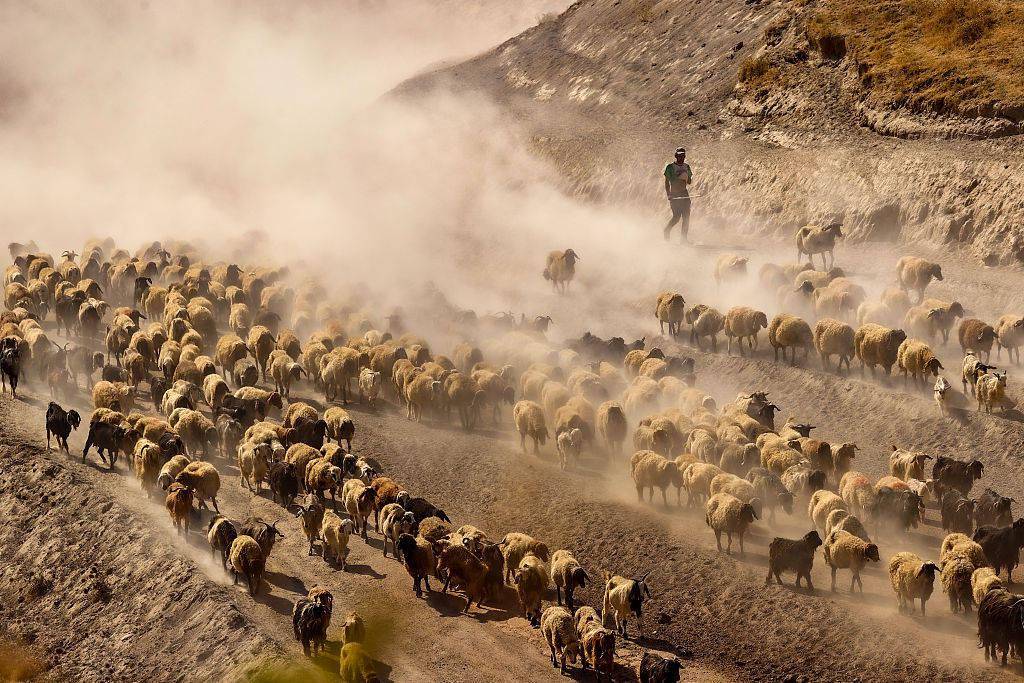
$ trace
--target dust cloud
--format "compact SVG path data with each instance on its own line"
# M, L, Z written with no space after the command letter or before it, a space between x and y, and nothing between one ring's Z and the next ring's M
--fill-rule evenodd
M220 259L288 263L298 278L310 271L331 289L373 293L375 309L417 309L418 296L436 287L461 309L552 315L557 339L589 330L606 335L651 328L651 295L666 288L685 291L689 305L704 300L723 306L754 301L771 311L776 307L751 277L741 290L709 285L714 256L665 244L661 239L662 214L609 204L586 203L564 194L559 171L530 153L527 134L487 98L437 87L408 98L387 94L415 74L483 52L567 5L567 0L535 0L519 3L414 0L325 3L309 1L296 3L154 3L132 2L4 4L0 13L0 219L12 241L34 238L53 253L81 244L86 237L110 235L129 250L152 240L185 239ZM581 256L575 288L586 296L557 297L541 276L546 252L571 247Z

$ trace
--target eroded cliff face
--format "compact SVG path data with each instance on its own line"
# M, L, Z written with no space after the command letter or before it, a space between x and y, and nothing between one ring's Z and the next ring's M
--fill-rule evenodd
M515 112L534 148L558 167L569 191L599 199L658 207L662 197L659 172L677 145L687 145L697 176L695 210L713 222L720 220L787 237L809 221L842 219L852 240L955 243L990 265L1024 262L1024 144L1012 134L1020 127L1010 119L990 116L971 118L880 107L865 94L864 66L844 49L837 52L808 36L807 21L814 4L733 0L586 0L474 60L426 76L400 89L404 95L443 82L452 87L485 91Z

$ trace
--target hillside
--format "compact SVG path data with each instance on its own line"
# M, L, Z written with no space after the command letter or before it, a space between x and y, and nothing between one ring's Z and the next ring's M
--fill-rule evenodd
M504 104L524 125L536 148L564 172L571 192L662 210L659 172L677 144L688 145L697 176L695 215L707 228L725 222L787 237L798 227L816 219L842 218L852 239L963 245L986 264L1018 264L1024 257L1024 244L1018 227L1024 214L1019 98L1021 91L1017 10L1007 3L917 2L755 2L744 0L584 0L474 60L415 79L399 90L407 95L442 83L463 90L483 90ZM946 24L960 32L942 39Z

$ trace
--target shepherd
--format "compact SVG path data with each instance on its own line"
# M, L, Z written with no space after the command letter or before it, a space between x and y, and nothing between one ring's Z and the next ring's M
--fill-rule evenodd
M686 150L682 147L675 149L675 161L668 164L664 171L666 196L669 202L672 214L664 229L664 238L668 242L673 227L680 222L680 243L687 243L690 213L690 197L688 193L688 187L692 182L692 172L690 166L685 162Z

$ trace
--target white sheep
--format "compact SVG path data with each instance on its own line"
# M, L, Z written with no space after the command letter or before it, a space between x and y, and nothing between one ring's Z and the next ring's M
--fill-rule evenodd
M743 541L747 528L758 518L753 506L728 493L719 493L711 496L705 506L705 523L715 531L718 550L722 551L721 540L722 533L727 534L728 544L725 552L730 553L733 534L738 535L741 557L744 553L744 546Z
M926 562L914 553L906 552L901 552L894 555L889 561L888 570L891 585L897 597L899 612L914 611L914 600L918 598L921 602L921 614L925 616L925 604L933 592L935 574L941 571L938 565L932 562Z
M583 441L583 433L581 429L577 428L562 431L557 437L556 444L559 456L561 470L565 470L570 459L575 463L578 463Z

